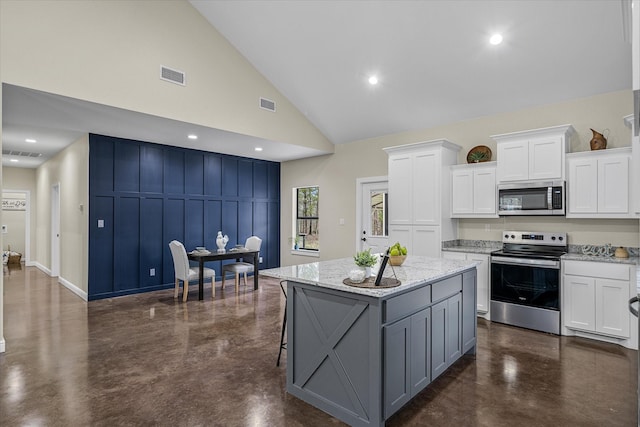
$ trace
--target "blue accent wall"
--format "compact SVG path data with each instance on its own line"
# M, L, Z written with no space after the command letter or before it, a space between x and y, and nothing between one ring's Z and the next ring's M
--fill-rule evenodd
M200 245L216 250L215 238L219 230L229 236L228 248L244 243L249 236L257 234L262 240L260 268L279 267L280 205L280 163L272 162L167 146L151 143L89 134L89 271L88 298L91 300L174 287L174 270L168 243L175 239L183 242L188 251ZM221 270L220 261L207 264L216 270L219 281ZM98 228L98 220L104 220L104 228ZM153 267L157 273L154 277L148 274Z

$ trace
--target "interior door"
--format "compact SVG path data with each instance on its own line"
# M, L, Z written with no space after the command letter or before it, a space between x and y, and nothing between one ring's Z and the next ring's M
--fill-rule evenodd
M362 190L361 208L362 216L361 222L362 226L360 240L360 250L365 250L370 248L372 253L380 253L385 251L389 245L388 232L388 182L380 182L362 183Z

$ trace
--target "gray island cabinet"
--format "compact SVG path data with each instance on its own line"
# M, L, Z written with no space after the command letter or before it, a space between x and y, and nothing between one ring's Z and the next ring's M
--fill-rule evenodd
M287 392L353 426L384 426L386 420L408 402L464 354L476 354L476 270L474 261L409 256L401 267L394 267L395 274L402 284L394 288L362 288L344 285L343 280L354 267L352 259L333 260L259 271L262 275L287 280ZM393 275L389 265L384 276Z

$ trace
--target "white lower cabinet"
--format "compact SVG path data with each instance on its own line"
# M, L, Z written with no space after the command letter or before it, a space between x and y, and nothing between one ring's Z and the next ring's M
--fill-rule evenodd
M473 253L457 252L443 250L441 257L451 259L470 260L480 262L476 267L477 273L477 310L479 314L485 314L489 312L489 295L490 273L489 266L490 256L486 254Z
M611 263L576 261L563 261L563 294L562 315L564 319L564 326L569 329L594 333L612 337L626 339L630 338L631 315L628 309L628 301L635 292L635 280L631 286L631 278L635 278L635 266Z

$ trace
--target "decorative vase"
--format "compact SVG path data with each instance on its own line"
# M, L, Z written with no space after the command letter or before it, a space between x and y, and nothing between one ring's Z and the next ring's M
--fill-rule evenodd
M218 232L216 240L216 244L218 248L217 253L222 253L226 252L226 251L225 247L229 240L229 237L226 235L222 235L221 231L218 231Z
M591 151L592 150L597 150L606 149L607 145L607 140L603 133L600 133L590 128L593 134L593 136L590 142ZM607 130L606 130L602 132L607 132Z
M362 267L365 273L365 279L371 277L372 268L370 267Z

